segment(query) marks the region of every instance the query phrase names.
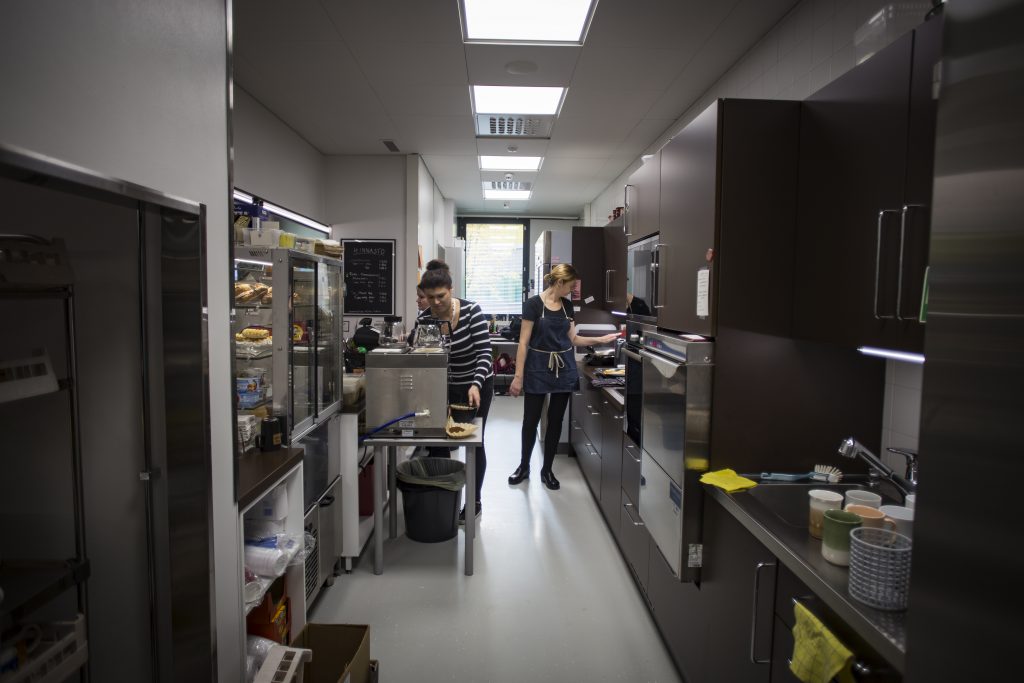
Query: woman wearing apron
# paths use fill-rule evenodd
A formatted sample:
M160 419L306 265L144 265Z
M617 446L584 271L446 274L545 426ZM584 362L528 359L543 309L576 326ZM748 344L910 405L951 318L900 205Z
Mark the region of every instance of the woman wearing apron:
M516 362L516 372L509 391L512 396L525 395L522 441L521 464L509 478L510 485L517 485L529 477L530 461L545 398L550 396L547 414L547 426L543 440L543 462L540 479L548 489L555 490L561 487L551 470L564 416L571 393L580 387L573 347L607 343L617 339L617 333L598 337L576 336L571 300L567 299L578 276L572 265L560 264L555 266L546 278L548 286L541 294L530 298L524 303L522 324Z

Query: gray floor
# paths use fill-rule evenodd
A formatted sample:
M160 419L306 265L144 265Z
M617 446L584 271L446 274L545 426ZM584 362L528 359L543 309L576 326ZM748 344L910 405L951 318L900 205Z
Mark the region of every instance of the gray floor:
M407 681L537 681L628 681L672 682L681 681L574 459L559 456L553 469L563 485L560 491L549 492L539 480L540 452L535 449L531 479L514 488L506 480L519 461L522 401L506 397L495 397L486 435L489 462L475 552L475 576L467 577L462 574L462 532L456 541L422 545L403 536L385 543L385 573L379 577L372 574L372 541L351 574L342 576L318 598L309 620L321 623L371 624L371 656L381 662L381 680L395 683Z

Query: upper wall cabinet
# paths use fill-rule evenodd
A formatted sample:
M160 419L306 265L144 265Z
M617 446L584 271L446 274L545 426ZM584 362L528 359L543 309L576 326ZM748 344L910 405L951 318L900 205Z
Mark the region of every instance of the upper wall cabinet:
M629 274L627 270L627 237L623 216L605 226L603 230L605 279L605 288L604 307L607 312L622 314L627 310L627 278Z
M799 112L799 103L728 99L715 102L681 131L662 149L661 166L660 227L657 252L658 276L657 325L680 332L716 336L719 325L784 336L791 331L791 303Z
M796 336L857 347L864 345L921 352L925 327L918 322L929 239L935 128L934 69L941 55L941 17L921 26L805 100L801 119L799 201L794 299Z
M627 242L633 242L658 232L660 223L661 163L662 152L658 151L631 175L624 189L624 232Z

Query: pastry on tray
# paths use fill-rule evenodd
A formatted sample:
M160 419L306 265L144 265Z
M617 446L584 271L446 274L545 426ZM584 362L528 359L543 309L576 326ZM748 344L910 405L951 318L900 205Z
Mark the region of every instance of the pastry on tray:
M447 434L450 438L466 438L474 434L476 430L476 425L472 423L456 423L449 417L445 430Z

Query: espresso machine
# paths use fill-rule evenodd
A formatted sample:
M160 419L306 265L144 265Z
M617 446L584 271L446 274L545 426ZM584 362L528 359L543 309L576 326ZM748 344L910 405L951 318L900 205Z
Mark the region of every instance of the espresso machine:
M380 435L407 437L444 437L448 411L448 343L451 335L450 324L445 321L420 320L417 324L413 345L390 345L376 348L366 354L366 421L368 429ZM448 324L448 337L443 334L443 326Z

